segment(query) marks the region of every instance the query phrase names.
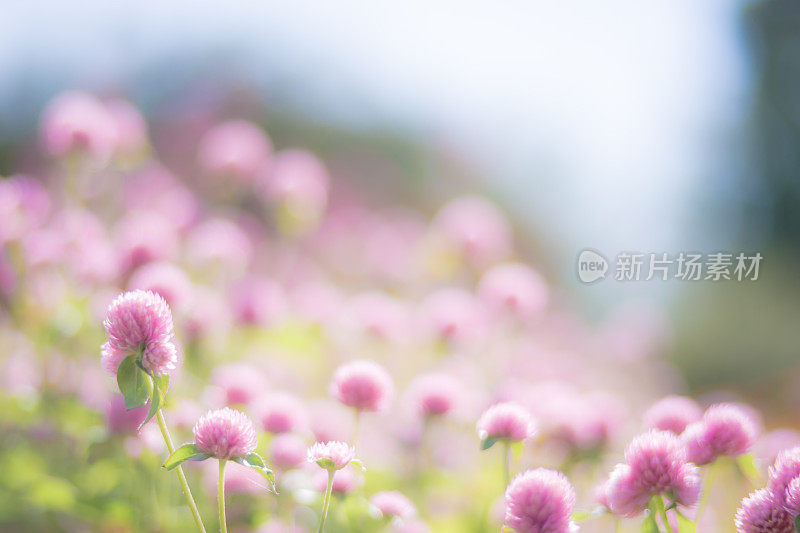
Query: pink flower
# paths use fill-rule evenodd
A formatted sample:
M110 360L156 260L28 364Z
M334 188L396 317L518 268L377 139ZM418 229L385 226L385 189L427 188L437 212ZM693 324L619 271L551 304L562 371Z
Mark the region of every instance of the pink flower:
M139 289L151 291L163 297L172 308L179 308L187 304L191 298L192 288L191 282L185 272L177 266L167 262L156 262L147 264L134 271L128 284L129 289Z
M237 224L229 220L221 218L213 218L203 222L191 230L187 240L187 253L189 260L206 268L222 267L226 272L238 275L245 271L252 259L253 253L253 244L251 239L245 231Z
M423 417L442 416L447 414L459 403L461 394L461 387L455 379L445 374L427 374L418 377L411 383L408 394L416 412Z
M378 339L388 341L395 341L400 339L408 333L408 312L398 299L381 292L374 291L355 296L350 304L353 314L358 326L368 334Z
M690 398L679 396L668 396L658 401L649 408L644 415L644 424L647 429L656 429L670 431L678 435L680 435L688 425L698 421L702 416L702 411L698 405Z
M736 514L734 522L738 533L793 533L795 530L792 518L783 508L769 489L759 489L754 492L744 499Z
M317 219L323 211L327 203L329 183L329 176L323 164L311 153L301 150L285 150L277 154L263 182L261 191L266 200L273 204L283 206L296 218L303 221Z
M453 200L444 206L433 221L433 227L442 237L446 246L462 257L472 266L480 269L507 257L512 249L512 235L510 226L505 216L495 205L480 197L468 196Z
M206 172L217 177L228 177L239 183L250 183L255 180L259 172L270 160L272 153L272 145L269 139L263 131L255 125L246 121L230 121L221 124L208 131L201 141L198 154L200 163Z
M108 340L102 347L101 363L110 373L116 373L120 363L128 356L142 351L142 364L144 368L156 375L170 372L176 368L177 360L177 353L173 340L173 326L171 312L165 300L160 296L148 291L135 290L121 294L111 303L103 324Z
M116 148L121 152L127 154L134 154L143 150L147 144L147 126L145 121L138 109L129 102L121 99L114 99L106 102L105 106L113 121L117 132L117 143Z
M800 447L796 447L791 449L780 452L774 463L769 470L769 475L768 488L774 493L775 497L779 504L783 505L787 490L792 481L800 476Z
M758 426L750 412L743 408L732 404L716 404L707 409L701 421L690 425L685 430L683 437L686 447L689 461L699 465L707 464L712 462L721 456L736 456L746 453L756 440L758 433Z
M355 449L346 443L338 441L325 442L327 443L317 442L307 449L307 458L308 462L317 464L323 468L328 469L340 470L346 466L354 459L355 453Z
M269 279L251 276L241 280L231 288L231 307L234 318L241 324L252 325L264 325L273 322L282 315L285 309L285 300L282 288L276 283Z
M515 477L505 491L505 524L518 533L567 533L578 530L571 517L576 501L576 497L574 489L564 474L557 471L541 468L523 472Z
M487 271L482 277L477 289L479 297L490 310L501 313L524 320L534 317L543 312L547 304L548 296L548 289L543 279L533 269L521 263L504 263L496 266Z
M121 273L126 274L143 265L152 261L171 259L177 255L179 247L179 241L176 227L162 214L151 211L135 211L128 214L119 221L116 230L116 241L119 257L119 268Z
M296 435L288 433L284 433L275 436L272 440L270 446L270 451L272 462L278 467L285 470L294 469L305 463L307 455L307 449L303 439Z
M284 393L273 393L262 399L256 408L257 416L261 423L265 431L276 434L291 432L303 429L307 426L308 420L307 412L303 403L295 397Z
M672 433L658 430L651 430L633 439L627 448L625 454L626 463L618 465L612 473L607 486L608 503L615 514L630 517L638 515L644 511L652 497L658 495L666 495L680 505L690 507L697 503L700 490L700 480L697 467L687 462L685 450L679 438Z
M131 435L138 433L139 428L146 417L150 405L144 405L140 407L128 410L125 405L124 397L120 394L115 394L108 404L106 414L106 421L109 432L114 434Z
M420 314L423 328L436 340L463 345L479 336L485 325L485 317L476 300L472 294L462 289L456 288L446 288L434 292L423 302Z
M243 412L225 407L218 410L210 411L199 420L193 429L195 444L199 450L213 457L223 460L234 458L243 457L254 451L257 445L256 432L252 422Z
M223 398L221 400L223 405L247 405L264 392L266 385L266 380L259 369L248 363L232 363L217 367L212 374L212 383L222 391Z
M332 396L347 406L363 411L383 411L391 400L393 393L393 383L387 372L377 363L367 360L357 360L340 366L334 374L330 387Z
M800 515L800 477L797 477L789 484L785 492L784 501L783 506L793 519Z
M489 438L499 440L520 441L535 435L535 427L528 411L520 405L514 402L505 402L496 404L488 408L482 415L477 424L478 435L481 440Z
M399 492L395 491L384 491L374 494L370 499L370 503L376 507L380 511L383 516L388 518L395 517L403 519L414 517L417 513L416 507L408 498Z
M40 135L43 148L51 156L64 157L72 153L84 154L100 164L108 161L117 143L117 129L113 118L104 105L95 97L83 92L67 92L56 97L45 109L40 127Z
M352 469L343 469L335 471L332 487L332 493L339 495L344 495L353 491L363 482L363 478L355 473ZM313 480L315 489L323 494L327 487L328 475L325 471L318 471Z

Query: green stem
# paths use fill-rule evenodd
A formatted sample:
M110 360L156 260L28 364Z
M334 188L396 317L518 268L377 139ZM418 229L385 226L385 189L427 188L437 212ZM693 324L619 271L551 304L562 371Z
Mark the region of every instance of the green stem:
M335 471L334 469L328 469L328 478L326 490L324 497L322 512L318 533L322 533L324 525L330 505L331 495Z
M695 518L695 523L699 525L701 516L707 504L711 488L712 488L713 480L717 462L715 461L709 465L706 475L706 477L697 511Z
M218 496L218 503L219 513L220 529L221 533L227 533L224 491L226 460L220 458L219 463Z
M196 524L201 533L206 533L205 529L196 504L193 498L185 475L181 466L178 466L176 469L186 500ZM169 454L173 453L175 449L170 435L161 409L156 412L156 416L161 433L168 450Z
M669 533L675 533L670 523L668 518L666 508L662 498L659 507L659 512L661 516L664 523L664 526Z
M506 440L503 444L503 461L505 486L507 487L510 481L510 443Z

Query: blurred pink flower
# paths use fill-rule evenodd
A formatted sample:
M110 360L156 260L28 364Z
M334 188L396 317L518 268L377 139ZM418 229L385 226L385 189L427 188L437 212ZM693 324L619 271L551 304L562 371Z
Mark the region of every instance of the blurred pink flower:
M231 363L226 365L218 366L213 372L211 381L213 385L221 390L223 396L221 400L223 405L249 405L258 397L263 394L266 387L266 380L263 374L259 369L248 363Z
M128 101L121 99L113 99L106 102L105 105L107 111L111 117L117 132L117 138L116 149L125 154L133 154L141 151L147 146L147 125L139 110Z
M256 432L252 422L243 412L225 407L218 410L210 411L199 420L193 429L195 444L199 450L211 456L222 460L243 457L254 451L257 445Z
M277 320L285 311L285 298L281 286L269 279L251 276L245 278L234 284L230 291L231 309L234 317L239 323L247 325L267 325Z
M462 388L457 380L446 374L425 374L415 378L409 387L408 398L414 407L415 412L423 417L440 416L446 415L456 407L461 400Z
M423 329L437 340L460 345L464 345L478 337L484 329L486 318L472 294L460 288L448 288L438 290L430 294L423 303L419 315L422 320Z
M441 235L446 245L462 257L473 267L481 269L509 257L512 247L512 234L510 226L504 214L492 203L482 198L474 196L468 196L453 200L443 206L432 223L435 230Z
M317 442L307 449L307 459L309 463L316 463L324 469L331 469L340 470L349 464L355 457L355 449L343 441L331 441L325 443Z
M416 506L404 495L397 491L382 491L374 494L370 499L370 503L380 511L383 517L389 518L394 517L405 519L414 517L417 513Z
M131 435L138 433L139 428L146 417L149 409L149 405L144 405L140 407L128 410L126 407L124 399L121 394L115 394L107 404L106 417L106 422L109 432L114 434Z
M674 499L677 504L687 507L692 507L698 502L700 490L700 479L697 467L687 461L685 450L679 438L671 432L656 430L652 430L634 438L625 450L625 464L619 464L612 473L606 487L608 502L614 514L629 517L636 516L646 509L652 497L665 494Z
M116 243L118 251L120 272L124 275L145 264L152 261L173 259L177 254L179 244L177 231L173 223L161 214L156 212L136 211L128 214L117 223L116 234Z
M521 263L505 263L493 267L484 274L479 283L477 290L479 296L489 310L523 320L529 319L538 315L544 311L548 300L548 288L543 279L531 268Z
M322 213L327 203L329 183L328 173L323 164L311 153L301 150L285 150L276 154L272 164L262 179L260 190L264 198L272 204L281 206L289 211L293 216L302 221L316 220Z
M351 300L350 305L357 325L368 334L378 339L386 341L398 341L408 334L408 311L400 300L384 293L375 291L358 295Z
M73 154L85 155L97 162L104 163L110 158L118 140L118 133L113 117L102 103L93 96L82 92L67 92L58 96L49 103L42 116L40 127L40 138L43 149L51 156L64 157Z
M561 472L540 468L517 474L505 491L505 524L518 533L569 533L578 530L571 517L576 501L575 491L567 478Z
M800 432L793 429L785 428L781 428L765 433L756 443L754 447L754 456L769 464L774 463L780 452L795 447L800 446Z
M332 494L343 495L348 494L357 488L362 483L363 478L351 469L346 468L335 471L332 488ZM316 490L324 493L327 487L328 475L325 471L318 471L314 476L313 483Z
M500 440L519 441L532 437L535 433L536 429L529 413L525 408L514 402L502 402L489 407L481 416L477 424L478 437L483 440L488 438Z
M198 157L201 165L205 172L216 177L231 178L233 182L242 184L251 183L256 179L258 174L270 161L272 154L272 145L266 134L256 125L246 121L236 120L219 124L207 132L202 139L198 151Z
M687 426L700 420L703 414L701 409L693 399L687 397L677 396L667 396L654 404L644 413L644 424L647 429L658 429L672 432L678 435L682 433Z
M265 431L276 434L298 431L305 429L308 424L308 415L304 404L297 397L284 393L272 393L261 398L254 407L257 417Z
M103 323L108 340L102 347L102 364L109 372L116 373L119 364L128 356L142 350L142 366L156 375L170 372L176 368L178 358L173 338L173 326L171 312L165 300L152 292L137 290L123 293L116 298L109 307L107 315Z
M25 236L28 232L43 225L51 211L52 200L49 192L39 180L23 175L15 175L0 181L0 246L8 241L18 240Z
M305 463L307 458L307 448L303 439L296 435L289 433L284 433L275 436L270 443L270 456L273 464L282 469L287 470L297 468Z
M263 494L270 489L266 481L260 473L251 468L245 467L234 462L226 464L224 489L226 494L248 494L252 495ZM204 465L203 479L205 488L209 494L216 495L218 484L218 465L207 460Z
M339 367L334 374L330 386L331 395L345 405L363 411L382 411L387 407L393 396L393 383L388 373L377 363L367 360L356 360Z
M711 463L721 456L737 456L748 452L758 436L758 423L753 417L750 410L733 404L718 404L710 407L706 410L701 421L692 424L686 428L682 436L687 450L689 460L694 463L700 465Z
M229 220L221 218L212 218L201 223L192 230L187 239L187 255L191 262L207 269L214 268L220 268L229 275L238 275L244 272L250 263L253 255L253 244L247 233L237 224Z
M181 309L191 301L192 286L188 277L182 269L171 263L158 261L144 265L133 272L128 283L128 289L139 289L151 291L162 296L171 307Z

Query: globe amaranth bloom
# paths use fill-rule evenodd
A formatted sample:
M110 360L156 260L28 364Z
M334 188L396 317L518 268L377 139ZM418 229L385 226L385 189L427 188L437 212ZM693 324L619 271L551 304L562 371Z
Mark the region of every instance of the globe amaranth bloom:
M173 340L174 334L171 312L165 300L160 296L149 291L136 290L121 294L111 303L106 317L103 323L108 341L102 345L101 363L108 372L116 373L120 364L127 356L141 352L141 363L144 368L155 375L168 373L176 368L178 356Z
M688 426L682 435L686 448L689 461L699 465L709 464L721 456L736 456L746 453L756 440L758 433L758 425L753 416L747 409L731 404L718 404L708 408L703 416L702 420Z
M762 488L754 492L744 499L735 516L734 522L738 533L793 533L795 529L792 517L780 504L775 494L768 488Z
M700 491L700 479L697 467L687 461L685 449L677 436L667 431L651 430L632 440L625 452L625 463L617 465L611 475L606 488L606 496L611 510L617 515L631 517L642 513L647 507L652 497L662 495L682 506L691 507L697 503Z
M453 410L461 399L461 387L455 379L445 374L425 374L414 379L409 388L409 398L416 413L423 418L428 418L434 416L444 416Z
M793 519L800 516L800 477L799 477L792 480L792 481L788 486L784 494L784 499L783 506Z
M679 436L687 426L700 420L703 414L701 408L691 398L680 396L667 396L652 405L644 414L644 424L647 429L655 429L669 431Z
M502 402L489 407L482 415L477 424L477 430L479 437L483 440L489 438L499 440L520 441L535 435L535 427L530 415L526 409L515 402Z
M477 290L480 298L490 310L523 320L532 318L540 314L546 308L548 297L548 289L542 278L530 267L521 263L505 263L495 266L486 272L479 283Z
M252 183L257 177L260 171L270 162L272 155L272 143L264 132L256 125L246 121L236 120L218 125L206 133L201 141L198 151L198 158L202 167L207 173L217 177L230 178L235 182L242 183Z
M306 445L302 438L297 435L289 433L284 433L275 436L270 443L270 454L272 462L277 466L285 470L294 469L305 463L306 459Z
M332 470L339 470L345 467L354 459L355 453L355 449L346 443L338 441L324 442L315 442L307 451L307 458L308 462L317 464L325 469Z
M335 371L330 387L331 395L344 404L360 411L383 411L390 401L393 394L393 383L387 372L378 364L368 360L357 360L341 366Z
M246 456L254 451L257 445L256 431L252 422L245 414L239 411L226 407L218 410L210 411L199 420L193 430L196 448L202 452L221 460L226 460Z
M769 474L768 487L775 497L779 504L783 506L786 502L787 490L794 480L800 477L800 447L796 447L780 452L774 463L769 470Z
M389 518L396 517L403 519L415 516L417 512L416 508L412 502L406 496L399 492L395 491L384 491L374 494L370 499L370 503L376 507L381 512L382 516Z
M571 517L575 505L576 497L574 489L564 474L560 472L543 468L537 468L517 475L508 486L505 493L505 524L518 533L566 533L578 530Z
M305 405L297 398L285 393L272 393L260 400L256 406L257 417L265 431L275 434L285 433L305 429L308 425L308 416Z

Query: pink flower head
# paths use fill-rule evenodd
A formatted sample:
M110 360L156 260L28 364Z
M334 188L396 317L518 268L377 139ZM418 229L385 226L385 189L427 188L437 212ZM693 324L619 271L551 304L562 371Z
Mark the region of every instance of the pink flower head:
M489 310L501 313L524 320L532 318L543 312L547 304L548 296L548 289L543 279L533 269L521 263L505 263L493 267L484 274L478 286L477 293Z
M361 294L355 297L351 303L352 311L357 324L368 334L378 339L389 341L396 341L408 333L408 313L405 307L398 299L378 291Z
M283 393L273 393L262 399L256 409L258 413L258 417L265 431L275 434L285 433L304 429L308 423L308 417L306 409L303 403L298 399L291 395Z
M136 290L120 294L111 304L103 323L108 341L103 344L101 362L108 372L116 373L120 363L128 356L142 351L142 364L145 369L156 375L168 373L176 368L178 356L173 340L173 326L171 312L165 300L160 296L148 291Z
M99 163L107 162L115 148L117 140L117 129L113 118L104 105L95 97L83 92L68 92L58 96L45 108L40 127L41 145L50 156L63 157L73 153L84 155Z
M116 241L119 257L119 269L124 274L129 273L138 267L152 261L171 259L177 255L179 244L178 234L175 225L162 214L151 211L135 211L128 214L119 221L116 230Z
M784 500L784 507L793 519L800 515L800 477L793 479L786 489Z
M134 271L128 284L130 289L139 289L151 291L163 297L172 308L179 308L187 304L191 297L192 288L191 282L185 272L173 264L166 262L156 262L147 264Z
M213 457L223 460L234 458L243 457L254 451L257 445L256 431L252 422L243 412L225 407L221 409L210 411L199 420L193 429L195 444L199 450Z
M321 214L327 203L329 183L330 178L323 164L311 153L301 150L285 150L276 155L262 186L262 193L269 203L282 206L290 211L292 215L301 220L315 219Z
M485 324L485 317L477 301L471 293L459 288L446 288L434 292L423 302L421 314L424 329L436 339L447 342L461 344L473 339L481 332Z
M206 268L221 267L227 272L239 275L245 271L253 256L253 243L247 233L237 224L229 220L221 218L213 218L203 222L191 230L187 242L187 255L191 261Z
M235 284L231 290L231 307L234 318L241 324L252 325L262 325L271 323L281 316L285 309L285 298L282 288L274 281L259 277L246 277Z
M743 499L741 506L737 511L734 522L738 533L793 533L795 530L792 518L776 499L775 495L768 489L759 489Z
M523 407L515 402L502 402L489 407L482 415L477 424L478 436L483 440L490 438L498 440L521 441L534 435L536 430L534 424L528 411Z
M255 125L246 121L230 121L221 124L208 131L201 141L198 154L200 163L206 172L216 177L228 177L239 183L252 183L265 165L269 163L272 153L272 145L269 139L263 131Z
M569 533L578 530L571 517L576 501L575 491L565 475L560 472L543 468L536 468L517 475L511 482L505 492L505 524L518 533Z
M149 406L145 405L140 407L128 410L126 407L124 399L121 394L115 394L108 404L106 414L106 421L109 432L115 434L128 435L132 435L137 433L148 412Z
M461 388L458 382L450 376L445 374L427 374L418 377L412 382L409 388L409 397L417 413L424 418L435 416L442 416L447 414L459 403L461 395Z
M306 462L306 453L307 449L303 439L296 435L288 433L277 435L272 439L270 446L270 454L273 464L282 469L287 470L296 468Z
M147 126L145 121L138 109L129 102L121 99L114 99L106 102L105 106L113 121L117 132L117 150L123 153L132 154L142 151L147 146Z
M696 465L687 462L685 450L679 438L669 431L652 430L634 438L627 448L625 454L626 463L618 465L612 473L607 486L608 503L615 514L628 517L636 516L645 510L651 498L656 495L667 495L670 499L683 506L690 507L697 503L700 490L700 479Z
M702 420L687 427L683 435L689 460L698 465L709 464L721 456L736 456L746 453L754 443L758 435L758 425L749 411L741 407L731 404L717 404L708 408L703 416Z
M222 403L226 405L248 405L261 394L266 386L266 381L259 369L248 363L232 363L215 368L212 377L212 383L222 391L223 396Z
M702 416L702 410L692 399L680 396L667 396L654 404L648 409L644 415L644 424L647 429L656 429L668 431L680 435L688 425L698 421Z
M332 486L332 493L339 495L349 494L359 486L363 482L363 478L351 469L342 469L335 471ZM325 471L318 471L313 479L314 485L317 491L324 493L327 487L328 475Z
M370 499L370 503L376 507L381 512L382 516L389 518L394 517L405 519L414 517L417 513L416 507L406 496L399 492L395 491L384 491L374 494Z
M308 462L317 464L321 467L328 470L340 470L349 464L355 458L355 449L346 443L339 441L331 441L325 443L317 442L307 449L307 458Z
M480 197L469 196L453 200L444 206L436 216L433 225L444 240L446 245L462 257L471 265L477 268L482 268L508 257L512 248L512 235L510 226L506 217L495 205Z
M332 396L347 406L363 411L383 411L391 400L393 393L393 384L390 377L383 367L372 361L366 360L357 360L340 366L334 373L330 387Z
M791 449L780 452L775 462L769 469L769 475L768 488L774 493L775 497L779 504L783 505L787 492L788 488L794 479L800 477L800 447L796 447Z

